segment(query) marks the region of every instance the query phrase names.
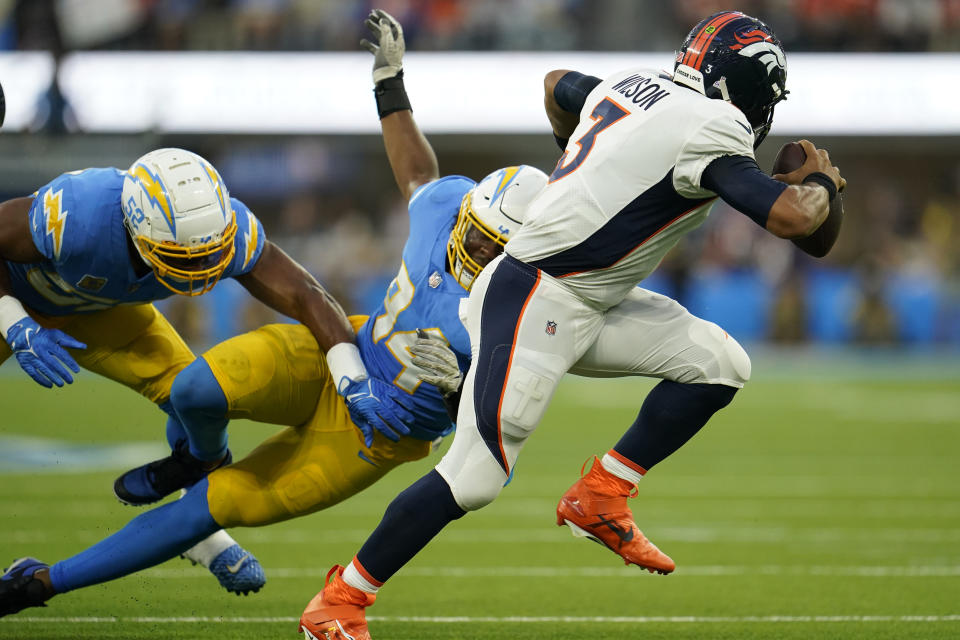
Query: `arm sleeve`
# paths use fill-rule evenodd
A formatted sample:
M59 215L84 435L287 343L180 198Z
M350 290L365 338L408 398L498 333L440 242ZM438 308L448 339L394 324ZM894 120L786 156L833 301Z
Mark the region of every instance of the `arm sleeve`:
M724 201L756 222L760 226L765 228L771 206L787 187L786 184L773 179L762 171L753 158L741 156L722 156L712 161L703 172L701 178L701 186L719 195Z
M553 95L558 105L564 110L578 115L582 110L587 97L594 88L601 83L601 79L574 71L570 71L563 76L554 87Z

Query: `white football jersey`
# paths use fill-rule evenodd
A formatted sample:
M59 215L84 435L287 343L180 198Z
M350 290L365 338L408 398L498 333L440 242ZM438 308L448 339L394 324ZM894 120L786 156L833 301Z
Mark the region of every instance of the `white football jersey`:
M675 83L662 71L636 68L619 72L601 82L587 97L578 125L545 190L531 203L525 223L505 247L507 253L561 280L589 301L606 308L619 302L657 266L682 235L702 224L717 194L700 187L701 172L716 158L729 155L753 157L753 132L744 114L734 106L719 99L711 99Z

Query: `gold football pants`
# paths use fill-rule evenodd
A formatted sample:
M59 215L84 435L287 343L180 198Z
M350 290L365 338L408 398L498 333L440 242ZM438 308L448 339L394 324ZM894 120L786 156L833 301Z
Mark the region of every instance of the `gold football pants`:
M221 527L260 526L311 513L333 505L365 489L401 463L424 458L430 451L430 442L408 438L395 443L376 432L372 448L365 447L362 434L352 422L345 404L337 392L322 353L308 328L298 324L274 324L233 338L212 348L204 356L227 397L228 416L289 426L265 441L244 458L209 475L208 500L212 516ZM365 317L350 317L356 328L363 324Z

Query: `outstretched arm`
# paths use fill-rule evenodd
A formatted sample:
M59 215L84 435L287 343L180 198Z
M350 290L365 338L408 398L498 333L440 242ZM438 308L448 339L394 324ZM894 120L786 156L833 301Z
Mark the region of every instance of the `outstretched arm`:
M391 386L370 376L354 341L355 334L341 306L310 274L273 243L267 241L258 262L250 272L236 278L254 297L277 311L297 320L309 328L326 354L327 364L338 392L345 400L353 422L364 434L367 448L373 445L374 429L393 441L410 432L404 422L412 422L412 415Z
M373 41L364 40L360 43L374 54L373 78L385 149L398 186L405 199L409 199L418 187L439 178L439 169L434 151L420 130L413 116L403 83L402 57L405 51L402 28L399 22L382 10L373 10L365 22L372 35Z

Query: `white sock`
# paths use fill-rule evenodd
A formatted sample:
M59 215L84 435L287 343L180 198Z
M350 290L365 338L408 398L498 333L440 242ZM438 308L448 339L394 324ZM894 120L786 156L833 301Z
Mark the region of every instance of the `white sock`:
M367 593L376 594L379 588L368 581L351 562L346 567L341 577L345 583Z
M601 458L601 464L606 471L633 484L638 484L644 475L637 470L628 466L608 453Z
M237 543L227 532L221 529L195 545L182 554L187 558L207 568L209 568L211 562L223 551Z

